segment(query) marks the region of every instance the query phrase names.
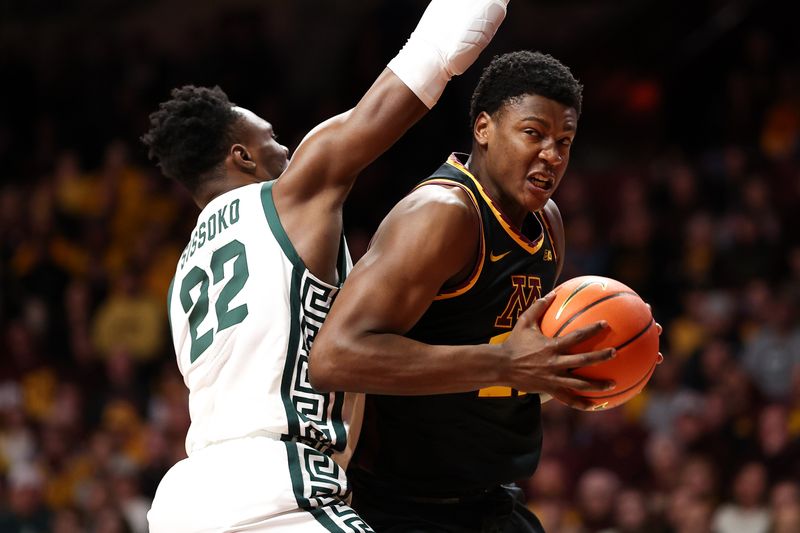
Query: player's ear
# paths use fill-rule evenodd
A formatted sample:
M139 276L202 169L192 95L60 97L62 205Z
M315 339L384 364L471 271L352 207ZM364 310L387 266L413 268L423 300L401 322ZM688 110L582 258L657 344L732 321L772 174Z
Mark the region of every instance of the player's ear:
M254 173L256 169L256 164L252 156L245 146L241 144L233 144L230 149L229 156L235 167L247 173Z
M485 147L489 141L489 135L491 127L491 117L483 110L477 117L473 126L473 135L475 140L480 146Z

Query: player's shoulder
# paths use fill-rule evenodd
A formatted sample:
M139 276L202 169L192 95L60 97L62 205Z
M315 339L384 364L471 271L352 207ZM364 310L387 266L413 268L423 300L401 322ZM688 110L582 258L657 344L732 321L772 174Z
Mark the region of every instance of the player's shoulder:
M539 212L545 222L555 233L555 237L560 240L564 240L562 236L564 232L563 220L560 211L555 202L550 198L546 204Z
M554 201L550 199L540 212L549 231L555 250L555 252L559 259L559 272L563 261L565 246L565 233L563 221L560 211Z
M557 205L553 199L549 199L545 205L540 212L546 218L548 222L553 223L559 223L560 225L562 219L560 211Z
M427 183L423 182L413 190L398 204L408 209L422 209L429 210L442 216L459 217L473 217L476 213L476 207L471 195L465 187L455 182L443 182Z
M393 234L403 235L414 234L425 234L430 240L434 240L439 236L446 235L452 238L473 235L480 223L480 215L466 192L457 185L426 184L416 188L398 202L381 224Z

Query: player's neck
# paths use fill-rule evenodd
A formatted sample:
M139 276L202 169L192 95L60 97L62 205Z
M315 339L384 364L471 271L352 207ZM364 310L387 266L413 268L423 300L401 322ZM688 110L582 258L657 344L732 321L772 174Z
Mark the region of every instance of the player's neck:
M195 202L201 210L217 197L230 191L243 186L252 184L256 182L251 175L229 174L223 178L210 180L198 188L194 195Z
M496 182L492 180L486 167L484 159L480 155L476 156L474 149L465 164L465 166L475 178L479 181L486 192L505 217L514 224L520 230L529 212L525 206L519 204L506 196L503 191Z

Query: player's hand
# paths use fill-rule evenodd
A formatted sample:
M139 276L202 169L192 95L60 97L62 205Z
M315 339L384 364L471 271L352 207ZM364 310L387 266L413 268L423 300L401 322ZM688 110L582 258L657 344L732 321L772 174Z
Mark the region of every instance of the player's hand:
M545 336L541 331L539 324L546 310L553 302L556 293L551 293L537 301L521 315L516 325L502 346L508 367L508 382L511 387L522 391L546 393L575 408L586 409L592 406L588 401L575 395L575 391L584 392L601 392L613 389L616 384L612 381L601 381L586 379L572 374L571 369L600 363L615 357L615 349L609 348L590 352L571 354L570 349L597 334L608 326L604 320L574 331L562 337L554 338Z

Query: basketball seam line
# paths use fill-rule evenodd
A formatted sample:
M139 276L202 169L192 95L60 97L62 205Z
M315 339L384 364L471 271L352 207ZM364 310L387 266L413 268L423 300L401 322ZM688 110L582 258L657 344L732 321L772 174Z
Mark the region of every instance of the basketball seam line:
M626 341L620 345L615 347L615 350L619 350L623 348L633 342L640 337L646 333L650 328L653 324L654 320L651 316L651 320L645 327L645 328Z
M637 387L647 378L654 368L657 363L655 361L642 378L632 385L620 391L613 390L610 394L602 396L585 396L586 398L597 399L607 399L627 392ZM629 340L614 349L618 350L628 345L646 333L652 326L655 320L651 318L651 320L644 329Z
M653 362L651 366L641 379L640 378L637 382L623 390L618 391L614 390L609 393L609 394L601 396L582 396L586 398L593 400L601 400L611 398L630 391L638 386L649 377L652 372L657 364L657 362Z
M639 297L635 292L629 291L621 291L601 298L587 305L582 309L573 315L557 330L553 336L553 338L557 338L564 329L578 317L589 309L607 300L623 295L633 295Z

